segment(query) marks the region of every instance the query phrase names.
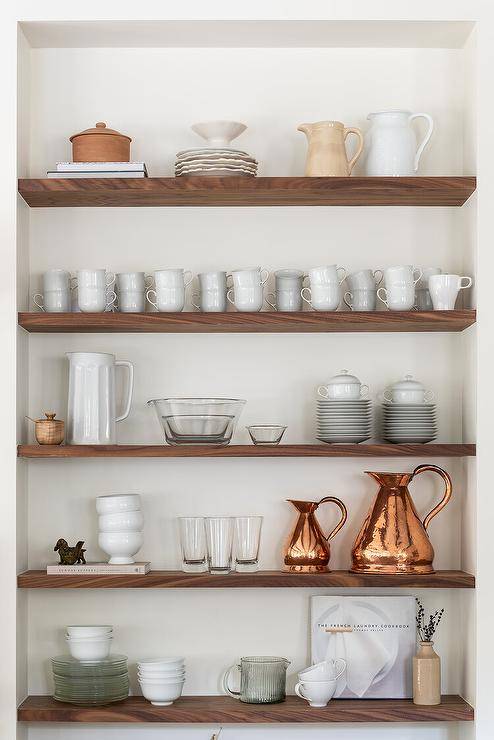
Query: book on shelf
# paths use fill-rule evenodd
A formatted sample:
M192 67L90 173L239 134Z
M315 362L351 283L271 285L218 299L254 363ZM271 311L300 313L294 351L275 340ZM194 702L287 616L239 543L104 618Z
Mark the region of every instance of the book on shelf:
M150 562L146 561L144 562L137 562L125 565L112 565L108 563L90 563L75 565L54 564L48 565L46 569L47 575L74 575L78 576L83 575L146 575L150 570Z
M85 172L104 171L121 172L142 171L146 172L146 166L144 162L57 162L56 168L57 172Z
M81 179L86 178L123 178L129 179L144 178L148 176L145 171L135 172L131 171L121 172L114 171L108 172L109 171L101 172L97 171L77 172L69 172L47 171L47 177L50 178L66 179L77 178Z

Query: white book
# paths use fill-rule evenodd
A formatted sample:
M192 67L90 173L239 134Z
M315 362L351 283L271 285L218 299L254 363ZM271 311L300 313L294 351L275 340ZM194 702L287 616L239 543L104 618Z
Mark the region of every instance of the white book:
M69 565L55 564L47 565L47 575L72 575L76 576L85 575L146 575L150 570L150 562L138 562L126 565L112 565L108 563L90 563L75 565Z
M55 169L59 172L98 171L116 171L120 172L127 171L146 171L146 166L144 162L58 162Z
M139 171L131 172L133 171L120 172L116 171L106 172L93 171L83 172L69 172L47 171L47 177L51 178L63 179L78 178L126 178L130 179L143 178L147 176L147 173L143 171Z

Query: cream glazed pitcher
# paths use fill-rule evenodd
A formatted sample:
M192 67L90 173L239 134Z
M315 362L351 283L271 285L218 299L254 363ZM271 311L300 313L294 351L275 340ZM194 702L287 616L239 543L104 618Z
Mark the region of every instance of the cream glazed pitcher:
M357 128L349 128L339 121L322 121L314 123L298 125L298 130L306 134L308 141L308 149L305 172L305 176L314 177L345 177L350 175L355 164L362 152L364 142L362 132ZM351 133L355 134L359 140L358 148L354 156L348 160L345 144L347 136Z
M114 355L105 353L81 352L71 352L66 354L69 360L69 385L67 423L67 443L74 445L104 445L116 443L116 423L128 417L132 401L134 369L132 363L125 361L116 361ZM128 370L128 381L124 411L120 416L116 416L116 368L121 366Z
M366 158L365 171L367 176L412 176L417 173L421 156L432 135L434 126L432 117L425 113L412 113L400 110L390 110L368 114L367 119L371 121L371 127L366 136ZM411 123L418 118L424 118L428 124L428 129L421 143L417 147L417 139Z

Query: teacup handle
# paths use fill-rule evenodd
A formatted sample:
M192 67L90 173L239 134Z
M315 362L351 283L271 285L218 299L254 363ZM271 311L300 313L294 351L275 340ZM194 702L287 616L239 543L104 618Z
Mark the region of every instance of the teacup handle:
M310 296L311 296L311 288L309 287L303 287L301 290L300 294L303 300L307 303L312 307L312 303L310 298L306 298L304 291L307 291Z
M414 286L416 286L419 281L422 277L423 276L423 272L421 268L414 268L412 272L412 274ZM415 279L413 276L417 273L418 275Z
M152 275L145 275L144 278L144 285L145 289L148 289L152 287L154 279Z
M381 287L377 289L377 296L382 303L384 303L389 309L389 306L387 298L388 294L386 288ZM385 297L384 299L381 295L381 291Z
M187 270L185 271L184 272L184 287L187 287L192 282L193 278L193 274L191 271Z
M266 303L274 310L277 311L277 307L275 302L276 298L274 293L268 293L265 298ZM272 298L273 302L269 299Z
M307 696L304 695L302 691L302 683L298 682L295 686L294 690L297 696L307 701L310 701Z
M261 268L260 273L261 285L265 285L268 279L270 274L268 270L265 268ZM263 279L263 274L265 275Z
M201 311L201 307L194 302L194 299L198 299L200 296L200 294L198 293L193 293L192 295L191 302L192 306L198 310Z
M231 296L234 292L234 291L233 287L232 287L228 289L227 294L226 296L228 301L233 305L235 306L235 303L234 298L233 300Z
M150 304L154 306L155 308L159 310L158 306L156 302L152 300L150 296L153 294L155 298L155 300L157 299L157 295L156 290L152 289L148 289L146 292L146 298Z
M38 293L38 294L33 295L33 301L36 306L42 311L46 311L45 310L43 303L38 303L37 298L41 299L42 302L44 298L44 296L43 295Z
M390 398L387 394L388 390L387 388L383 393L383 396L384 400L388 402L388 403L392 403L393 401L391 396Z
M329 392L326 386L322 385L320 386L319 386L317 390L317 394L323 398L328 399L329 399Z
M107 288L111 286L115 283L115 274L112 272L107 272L106 275L106 286Z
M473 281L471 277L463 276L460 279L460 289L465 289L471 287L473 283ZM464 280L468 281L467 282L466 286L461 284L463 280Z
M232 670L236 669L240 669L238 665L234 664L227 669L224 674L222 680L222 686L225 693L234 698L239 699L241 694L240 692L236 692L231 690L229 686L229 678Z
M419 474L428 471L434 472L441 476L445 484L445 491L442 499L426 516L423 522L424 529L427 529L430 522L447 504L451 498L452 490L452 482L450 477L440 466L424 464L417 467L413 472L410 480L414 479Z
M322 498L317 504L317 507L324 503L330 502L334 503L338 506L340 510L342 515L339 522L329 534L324 538L329 542L340 530L344 525L347 519L347 510L345 506L342 501L335 497L330 496Z
M377 269L372 272L373 277L376 282L376 287L380 286L384 277L384 274L382 270L378 269ZM378 275L380 275L379 279Z
M353 296L351 292L350 291L346 291L343 297L344 302L350 310L353 310L353 306L350 302L350 299L353 299Z
M347 272L345 268L341 267L337 267L337 272L339 281L339 285L341 285L345 279L347 274ZM341 279L338 273L341 271L342 272L342 276Z
M338 680L345 671L347 666L347 664L345 660L340 658L338 658L334 660L335 667L337 663L338 664L342 664L341 670L335 674L333 681L334 680Z
M115 291L110 291L107 295L107 299L106 308L108 308L114 305L117 297Z

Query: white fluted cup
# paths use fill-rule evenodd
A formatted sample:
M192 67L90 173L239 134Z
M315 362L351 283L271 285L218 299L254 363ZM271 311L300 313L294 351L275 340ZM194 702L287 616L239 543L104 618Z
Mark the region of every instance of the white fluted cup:
M454 310L459 291L472 287L473 281L471 277L448 274L440 274L438 275L433 275L429 277L429 290L434 310ZM462 281L467 281L463 285Z
M340 305L341 297L341 289L339 283L315 284L311 284L311 286L302 288L301 293L302 299L306 302L316 311L336 311Z

